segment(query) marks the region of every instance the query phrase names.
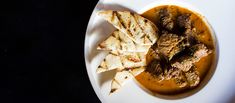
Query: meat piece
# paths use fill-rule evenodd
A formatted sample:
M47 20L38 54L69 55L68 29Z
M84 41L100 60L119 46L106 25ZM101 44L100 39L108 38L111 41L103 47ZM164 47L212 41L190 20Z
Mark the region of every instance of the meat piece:
M177 85L182 88L187 86L188 84L186 79L184 75L180 75L182 76L179 76L175 78L173 78L173 79L176 84Z
M177 23L180 28L185 28L186 29L191 28L191 23L190 14L183 14L177 17Z
M160 64L160 61L159 61L155 59L153 60L152 60L150 64L148 66L146 70L146 71L151 73L155 75L159 75L159 74L163 73L163 71Z
M194 69L197 69L193 66L188 72L185 72L185 76L187 80L190 87L194 87L198 85L200 81L199 73Z
M167 10L167 8L163 8L165 9L161 9L159 13L160 19L160 23L162 27L166 29L171 31L174 27L174 23L172 19L172 14L168 12L170 11Z
M156 59L154 59L154 61L153 59L147 67L146 70L148 72L155 77L156 77L160 80L159 81L164 79L163 76L163 70L160 64L160 61Z
M164 34L162 34L157 42L157 48L154 50L159 53L160 53L169 58L173 57L174 53L171 53L172 49L177 46L180 42L184 40L184 37L176 35L177 34L166 33Z
M196 70L195 66L193 66L189 71L185 72L184 72L177 68L171 67L170 68L164 75L164 79L166 80L170 80L170 79L174 80L174 81L176 84L177 85L180 87L184 87L188 85L190 87L194 87L198 85L200 81L199 73Z
M182 51L188 46L189 46L189 43L183 41L180 43L171 50L168 56L169 58L170 61L173 57L175 55Z
M169 67L168 71L164 72L164 76L165 80L169 80L176 77L180 75L181 71L177 68L175 68Z
M160 57L158 53L157 54L153 48L150 48L147 55L146 54L146 58L148 61L152 61L154 59L160 60Z
M189 49L189 54L187 54L181 57L176 61L171 64L172 66L181 70L185 72L186 72L192 67L194 63L199 61L201 58L206 56L210 54L211 53L211 49L210 51L204 44L197 44L193 46Z
M185 35L189 35L194 36L196 35L196 28L187 28L184 32Z
M196 34L196 28L193 28L191 19L190 18L190 14L181 14L181 15L177 17L176 22L177 20L177 24L180 28L181 29L183 30L183 35L185 36L186 40L189 45L193 45L197 43L197 41L195 37L197 36L195 36Z
M186 29L184 33L187 43L187 44L192 45L196 45L194 44L198 43L198 41L196 37L197 32L196 29L197 28L190 28Z
M165 80L170 80L171 79L175 82L177 86L182 87L180 88L187 86L188 85L187 80L184 74L180 69L176 68L173 68L171 66L167 73L166 72L164 76Z

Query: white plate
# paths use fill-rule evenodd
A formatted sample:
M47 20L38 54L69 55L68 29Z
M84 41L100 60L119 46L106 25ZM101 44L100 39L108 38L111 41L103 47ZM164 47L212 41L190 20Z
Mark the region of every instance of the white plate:
M85 56L85 60L88 74L93 87L96 93L100 100L104 103L162 103L166 102L191 103L214 103L235 102L235 83L235 64L234 60L235 56L235 16L235 2L231 0L224 1L218 0L165 0L100 0L96 6L92 14L88 25L86 34L84 50ZM216 70L213 76L206 86L200 90L200 91L193 95L185 98L173 100L162 99L151 95L142 89L133 81L131 81L128 83L116 93L109 95L110 85L111 80L114 75L113 71L100 74L96 74L96 68L107 53L102 51L102 52L96 50L97 44L106 38L115 28L104 20L96 15L97 11L101 9L122 10L130 10L141 14L145 11L150 9L156 5L169 4L181 5L185 7L190 8L200 13L205 16L213 28L216 34L218 40L219 48L219 59Z

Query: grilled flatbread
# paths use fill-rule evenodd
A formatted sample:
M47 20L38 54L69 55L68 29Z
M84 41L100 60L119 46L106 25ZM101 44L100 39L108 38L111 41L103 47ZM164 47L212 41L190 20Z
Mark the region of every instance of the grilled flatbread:
M151 46L152 45L141 45L137 44L127 36L125 34L118 30L115 31L104 41L99 44L97 48L99 50L107 50L112 51L129 52L147 52L148 50Z
M124 68L122 64L122 62L120 56L110 53L109 53L101 63L98 67L96 72L99 73L115 69L120 68Z
M99 15L112 24L119 30L125 34L131 39L138 44L143 45L151 45L155 43L158 38L158 28L149 20L140 16L140 15L132 13L128 11L117 11L108 10L104 11L101 11L97 14Z
M97 69L97 73L99 73L115 69L121 70L127 68L131 68L143 66L147 66L146 65L145 53L135 53L125 52L121 53L115 52L110 52L101 63L98 67Z
M110 94L113 93L124 85L126 84L124 83L126 83L133 78L145 70L145 67L136 67L138 68L128 69L124 69L120 71L118 71L112 81L111 85L111 89Z

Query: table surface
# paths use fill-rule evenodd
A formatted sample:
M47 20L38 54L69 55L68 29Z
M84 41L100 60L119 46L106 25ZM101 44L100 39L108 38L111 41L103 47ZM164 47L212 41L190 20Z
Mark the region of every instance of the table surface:
M7 82L5 78L2 83L1 93L3 93L0 102L3 103L56 103L60 102L69 103L98 103L100 102L95 93L89 81L85 65L84 56L84 43L86 28L93 9L98 1L99 0L24 0L1 0L0 4L0 59L3 70L7 69L7 73L3 72L3 76L7 74Z

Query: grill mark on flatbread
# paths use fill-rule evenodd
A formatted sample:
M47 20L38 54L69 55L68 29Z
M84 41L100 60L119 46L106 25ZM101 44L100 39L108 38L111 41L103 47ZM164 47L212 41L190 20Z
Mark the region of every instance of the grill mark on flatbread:
M102 68L101 64L100 66L99 64L98 68Z
M112 14L111 21L114 21L115 16L115 12L117 11L113 11Z
M124 66L124 63L122 62L120 63ZM126 68L124 68L124 69L125 69Z
M118 34L116 38L120 41L120 50L123 50L123 48L121 44L122 39L121 38L119 34Z
M132 68L124 68L123 71L128 71Z
M113 81L116 82L119 86L123 86L118 82L118 79L117 81L114 77Z
M110 52L111 54L115 56L119 56L120 55L112 52Z
M110 92L111 93L115 92L117 89L118 88L112 88Z
M117 17L123 27L124 28L125 28L129 35L130 34L132 36L134 35L129 31L131 30L127 29L127 26L126 26L121 18L120 14L116 11L115 12Z
M135 46L135 50L137 50L137 45L139 45L135 43L137 42L133 42Z
M102 49L107 47L101 44L100 44L98 46Z
M132 21L133 24L135 25L135 28L130 27L131 25L129 26L130 29L132 29L132 32L133 32L139 35L138 36L141 35L140 37L141 40L143 38L145 37L146 33L143 32L143 30L137 20L136 20L135 15L134 13L130 13L130 19L133 19L133 21L132 20L130 20L130 23ZM138 31L135 30L137 29ZM145 41L144 41L145 44ZM142 34L142 35L141 34Z
M143 30L143 29L140 25L136 19L136 18L132 12L131 15L134 19L138 27L140 28L141 32L143 32L145 34L140 37L143 38L147 35ZM134 28L134 32L135 30L137 28ZM151 39L150 41L152 42Z
M125 29L129 30L127 31L131 33L129 29L131 25L130 26L131 22L132 21L128 21L127 23L127 27L129 27Z
M121 44L120 45L120 50L123 50L123 48Z
M141 38L147 37L147 40L148 38L151 43L153 43L153 42L150 38L150 36L142 29L144 29L139 23L137 20L136 16L132 15L137 23L137 25L140 27L141 31L146 35L141 36ZM148 20L146 19L142 20L145 22L143 23L148 23Z
M122 41L119 34L118 33L116 38L120 41ZM118 31L119 31L119 30L118 29Z
M147 38L149 39L151 43L155 42L151 40L149 35L146 34L148 33L145 33ZM145 18L144 22L147 23L147 20ZM140 26L142 29L142 30L145 29ZM143 30L143 32L144 32L144 31Z
M124 24L122 19L119 17L121 17L119 13L116 11L115 12L115 13L118 19L124 28L126 29L126 25Z

